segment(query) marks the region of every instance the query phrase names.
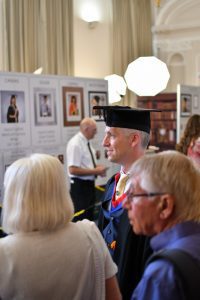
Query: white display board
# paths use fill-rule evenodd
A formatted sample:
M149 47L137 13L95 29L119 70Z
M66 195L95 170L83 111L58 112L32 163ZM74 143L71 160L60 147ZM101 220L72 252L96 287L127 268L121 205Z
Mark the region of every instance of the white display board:
M200 114L200 87L193 86L181 85L179 84L177 87L177 143L179 142L185 128L187 122L190 117L191 116L195 114Z
M36 76L34 77L30 77L29 81L30 101L31 118L30 119L31 125L32 141L32 145L35 147L40 146L61 145L61 132L60 128L61 124L60 119L59 91L58 80L54 77L50 77Z
M1 140L0 147L0 151L6 151L12 149L14 149L30 147L31 143L30 120L30 112L29 89L29 83L28 79L25 74L22 75L9 73L1 74L0 72L0 116L1 120L0 133ZM11 97L15 96L17 104L18 112L18 123L8 123L8 113L11 101Z
M102 145L102 141L104 136L105 124L91 107L96 104L103 105L108 105L108 90L107 81L102 79L79 78L63 76L41 75L18 73L0 72L0 136L1 140L0 147L0 201L2 201L3 195L3 180L5 171L8 166L17 159L35 153L47 153L58 157L63 164L66 174L67 181L66 152L66 145L70 138L79 131L79 125L81 120L85 117L93 117L97 122L98 133L92 141L93 147L95 148L97 161L100 164L104 164L109 168L106 177L98 177L96 181L96 185L104 185L110 177L119 170L119 166L111 163L107 160L105 151ZM9 106L11 105L13 95L15 98L17 113L17 122L11 122Z

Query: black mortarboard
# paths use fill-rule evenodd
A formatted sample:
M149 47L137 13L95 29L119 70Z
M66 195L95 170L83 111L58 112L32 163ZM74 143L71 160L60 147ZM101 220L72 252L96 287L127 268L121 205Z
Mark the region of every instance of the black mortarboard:
M108 127L114 127L127 128L139 130L149 133L150 133L150 113L153 112L159 111L161 110L152 109L132 108L128 106L94 106L93 109L95 109L99 110L99 115L101 115L101 111L103 111L103 115L104 119L105 122Z

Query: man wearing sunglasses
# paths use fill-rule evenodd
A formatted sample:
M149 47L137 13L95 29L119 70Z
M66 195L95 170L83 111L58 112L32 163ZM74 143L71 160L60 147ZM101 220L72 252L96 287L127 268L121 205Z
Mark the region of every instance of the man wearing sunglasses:
M99 228L109 249L114 261L118 266L118 273L117 275L123 299L130 299L133 289L137 284L141 277L143 269L146 259L150 253L150 249L148 245L148 240L143 236L138 236L134 234L129 223L126 210L123 209L122 204L130 184L129 172L133 162L144 155L149 142L150 132L150 112L153 110L134 109L122 106L96 106L95 109L103 114L106 125L105 134L103 145L107 152L108 161L114 162L121 165L120 173L115 175L108 181L99 217Z
M189 266L199 265L199 271L196 276L199 282L200 264L200 198L199 194L200 180L200 174L198 170L190 159L184 155L174 151L167 151L156 154L142 157L134 163L130 171L131 183L126 197L123 202L123 206L128 212L128 217L134 233L138 235L144 235L152 237L150 241L151 247L155 253L160 253L159 251L167 249L178 249L189 255ZM140 282L134 292L131 299L145 300L150 299L156 300L161 299L199 299L199 290L195 298L186 293L190 292L188 281L183 284L181 273L177 272L175 266L165 259L161 258L149 263L145 269L143 276ZM193 283L196 274L194 272L188 276L194 276ZM184 273L189 269L185 268ZM183 264L187 262L184 259Z

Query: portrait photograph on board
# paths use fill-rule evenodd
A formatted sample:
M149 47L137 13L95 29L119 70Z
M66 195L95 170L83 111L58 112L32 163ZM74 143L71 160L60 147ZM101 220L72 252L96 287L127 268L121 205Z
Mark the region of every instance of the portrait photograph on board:
M25 123L25 95L24 91L0 91L1 111L1 123Z
M99 118L99 113L98 109L93 109L93 106L100 105L100 106L104 106L108 105L107 96L107 92L91 91L88 92L89 102L89 116L93 118L98 121L98 120L101 121L104 119Z
M63 87L63 112L64 126L77 126L81 123L79 122L84 118L83 99L83 88L77 87Z
M184 117L190 116L192 108L192 98L191 94L181 94L181 115L182 117L186 116Z
M56 115L55 96L55 90L47 90L35 89L34 92L35 113L35 124L36 126L47 125L45 126L51 125L55 125L57 124L56 119Z

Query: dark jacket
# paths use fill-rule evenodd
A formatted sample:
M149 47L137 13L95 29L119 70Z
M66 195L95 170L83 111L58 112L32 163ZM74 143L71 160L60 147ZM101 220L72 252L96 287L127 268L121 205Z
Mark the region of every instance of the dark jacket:
M118 267L118 272L117 276L123 298L124 299L130 299L132 293L141 278L143 271L144 266L147 259L152 252L149 245L149 239L143 236L135 235L130 225L126 210L124 210L119 218L119 223L117 229L116 248L113 255L113 259ZM107 183L103 201L102 206L107 202L111 201L115 183L114 175ZM105 217L102 208L101 208L99 217L99 221L98 225L101 232L103 233L103 231L109 222Z

